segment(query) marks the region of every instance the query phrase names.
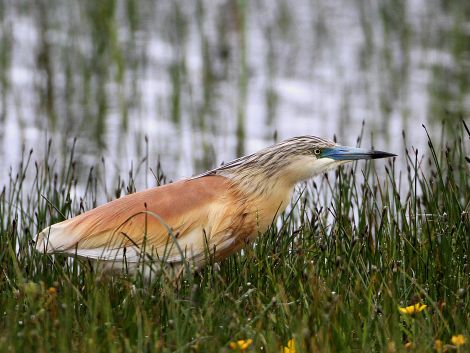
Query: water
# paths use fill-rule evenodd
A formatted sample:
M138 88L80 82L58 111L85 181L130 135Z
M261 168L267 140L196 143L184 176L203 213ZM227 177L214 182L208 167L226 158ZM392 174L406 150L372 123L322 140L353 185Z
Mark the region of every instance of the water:
M421 125L425 124L436 137L440 136L443 120L446 134L451 134L460 128L459 121L470 117L470 3L466 1L343 1L298 0L294 5L288 1L186 1L114 0L73 2L54 0L29 1L3 0L0 4L0 178L5 181L10 166L18 164L23 146L34 149L33 160L41 161L48 137L53 139L54 157L63 159L77 136L77 158L85 173L105 157L108 175L122 174L138 166L148 147L149 160L146 165L155 168L158 159L170 179L196 174L239 155L252 152L275 141L295 135L310 134L337 139L342 144L354 145L365 121L363 145L403 154L402 130L406 130L408 143L423 152L426 148L426 135ZM144 187L152 177L150 173L141 173L138 183Z

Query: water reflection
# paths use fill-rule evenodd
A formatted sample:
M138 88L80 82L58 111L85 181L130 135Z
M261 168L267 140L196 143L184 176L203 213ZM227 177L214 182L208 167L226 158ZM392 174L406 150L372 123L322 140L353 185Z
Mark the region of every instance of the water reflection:
M311 134L330 137L334 134L345 144L354 144L365 120L364 144L398 152L402 149L401 132L406 129L409 142L421 148L427 144L422 122L437 130L445 119L448 132L454 132L459 120L468 116L470 109L470 5L465 1L384 1L377 3L364 0L340 1L300 0L293 5L288 1L189 1L113 0L72 2L55 0L15 1L0 3L0 76L1 98L0 121L0 164L3 181L9 166L19 161L22 145L35 148L35 158L40 159L48 136L52 136L55 157L64 158L74 138L78 136L77 157L84 166L96 165L104 155L112 174L126 171L148 151L149 165L160 163L172 179L193 174L277 140L294 135Z

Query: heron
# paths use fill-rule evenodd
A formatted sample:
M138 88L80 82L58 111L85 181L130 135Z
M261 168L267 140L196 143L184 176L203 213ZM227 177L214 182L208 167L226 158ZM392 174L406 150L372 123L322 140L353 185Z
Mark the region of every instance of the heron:
M265 231L287 207L296 184L354 160L394 157L392 153L340 145L330 140L313 136L298 136L283 141L246 156L239 158L199 175L124 196L66 220L49 226L37 234L35 247L40 252L49 254L58 253L98 261L105 270L137 271L143 258L158 259L161 263L175 266L190 263L193 268L200 268L209 260L218 262L238 251Z

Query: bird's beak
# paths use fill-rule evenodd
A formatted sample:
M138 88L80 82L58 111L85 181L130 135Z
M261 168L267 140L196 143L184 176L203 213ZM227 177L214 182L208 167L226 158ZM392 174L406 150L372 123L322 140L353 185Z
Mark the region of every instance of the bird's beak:
M397 156L391 153L373 150L370 150L359 148L343 146L336 146L329 148L324 148L319 158L329 158L335 160L347 161L348 160L373 159L392 157Z

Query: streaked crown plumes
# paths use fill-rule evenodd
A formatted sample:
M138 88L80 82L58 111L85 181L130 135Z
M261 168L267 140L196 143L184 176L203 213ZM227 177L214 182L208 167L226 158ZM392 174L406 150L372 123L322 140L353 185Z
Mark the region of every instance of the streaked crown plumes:
M234 160L215 169L209 171L199 176L212 175L220 175L228 178L238 185L257 192L264 192L273 183L256 183L254 179L277 179L278 174L286 170L286 166L290 165L298 159L303 157L310 156L314 157L316 150L335 146L336 145L333 141L313 136L298 136L286 140L265 148L257 152Z

